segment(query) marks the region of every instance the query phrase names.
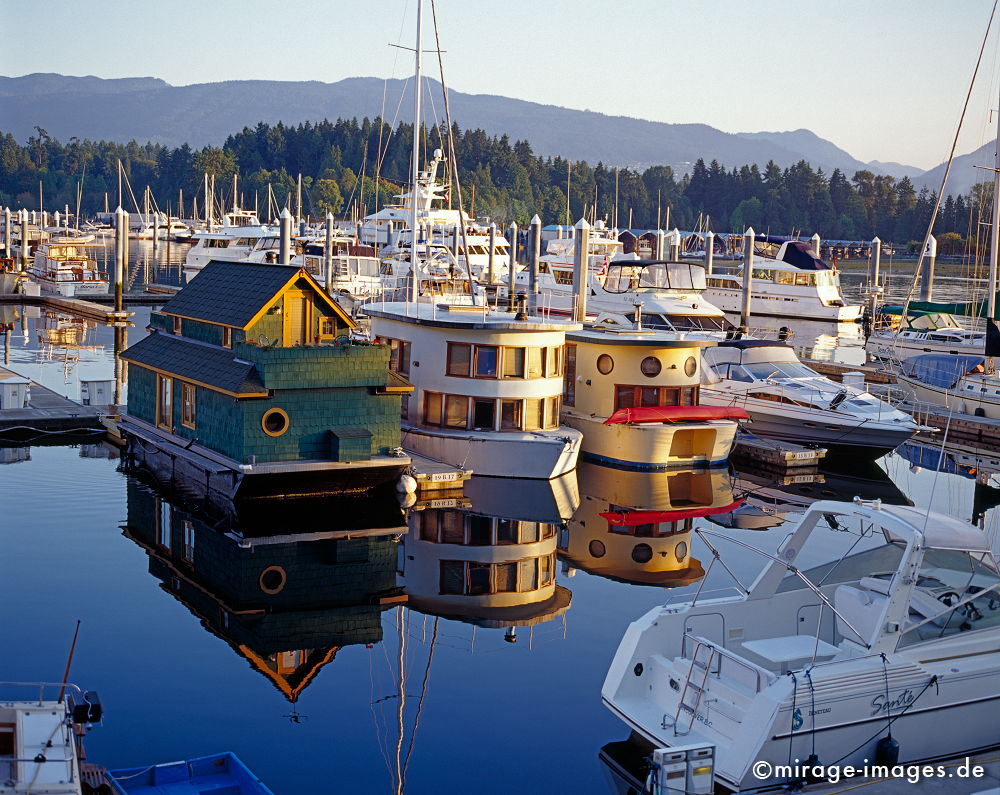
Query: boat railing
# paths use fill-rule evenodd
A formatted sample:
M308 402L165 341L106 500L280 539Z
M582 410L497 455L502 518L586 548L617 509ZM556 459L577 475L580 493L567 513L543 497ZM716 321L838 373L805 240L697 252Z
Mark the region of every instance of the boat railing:
M736 596L742 596L745 592L736 586L725 586L719 588L703 590L694 595L683 592L673 592L664 603L664 607L672 607L677 605L689 603L694 604L696 595L698 602L707 598L720 598Z
M687 659L693 659L688 656L687 648L689 640L697 645L708 647L714 650L719 659L719 664L715 670L709 670L709 674L721 679L723 672L723 663L728 662L739 670L748 672L753 680L754 693L760 693L764 688L767 675L758 667L729 651L719 644L701 637L697 637L685 631L682 639L681 656Z
M45 702L47 693L52 694L48 701L61 701L64 697L67 690L72 691L83 700L84 692L79 686L71 683L8 681L0 681L0 703L25 700L21 698L11 698L7 696L8 690L16 690L27 691L32 695L37 692L37 700L40 705Z

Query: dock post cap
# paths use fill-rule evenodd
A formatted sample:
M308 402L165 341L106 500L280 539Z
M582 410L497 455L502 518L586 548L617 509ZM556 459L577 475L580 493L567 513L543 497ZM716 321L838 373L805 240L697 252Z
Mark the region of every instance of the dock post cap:
M752 237L756 235L755 230L751 227L747 227L747 228L744 233L745 238L746 237Z
M818 232L811 236L810 240L814 240L813 241L821 239L818 233Z
M586 219L581 217L575 225L575 229L586 230L590 230L591 226Z
M509 227L511 229L516 230L518 229L518 225L516 221L512 221Z
M291 218L292 216L288 208L286 207L281 210L279 217L283 219L286 218Z
M334 220L334 216L332 212L328 212L326 216L326 220L331 222Z
M541 225L541 221L540 216L536 213L530 220L529 224L533 226L537 225Z
M872 244L878 244L882 242L878 236L875 236L871 241Z

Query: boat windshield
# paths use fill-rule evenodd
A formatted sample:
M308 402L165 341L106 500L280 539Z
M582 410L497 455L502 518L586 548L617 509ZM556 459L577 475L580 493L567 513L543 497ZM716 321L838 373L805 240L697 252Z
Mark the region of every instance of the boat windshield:
M643 325L649 328L677 331L725 331L733 326L726 318L720 316L696 315L668 315L642 312L642 319Z
M604 285L604 289L612 293L617 293L671 290L702 290L706 289L705 270L700 266L687 263L674 263L656 262L647 264L631 262L629 263L610 263Z
M760 362L748 364L738 365L730 363L721 363L712 367L720 376L736 380L749 382L776 379L792 379L820 377L818 373L798 362Z

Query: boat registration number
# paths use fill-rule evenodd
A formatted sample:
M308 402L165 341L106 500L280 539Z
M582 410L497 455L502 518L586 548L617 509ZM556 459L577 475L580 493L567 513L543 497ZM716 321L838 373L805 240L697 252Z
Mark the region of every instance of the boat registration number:
M444 482L457 480L459 476L457 472L449 472L445 473L431 473L430 478L431 482Z
M458 506L458 501L454 498L450 498L448 499L438 499L432 500L427 503L427 508L448 508Z
M812 458L816 455L813 451L807 450L805 451L801 451L793 453L793 460L803 460Z

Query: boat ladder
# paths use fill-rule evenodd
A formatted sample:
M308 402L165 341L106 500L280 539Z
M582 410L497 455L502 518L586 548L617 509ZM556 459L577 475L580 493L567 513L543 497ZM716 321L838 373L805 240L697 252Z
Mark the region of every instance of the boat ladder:
M706 687L708 677L713 664L718 656L718 650L711 644L698 639L695 646L687 676L683 686L677 708L673 720L674 736L684 736L690 732ZM687 721L686 728L681 729L682 714Z

